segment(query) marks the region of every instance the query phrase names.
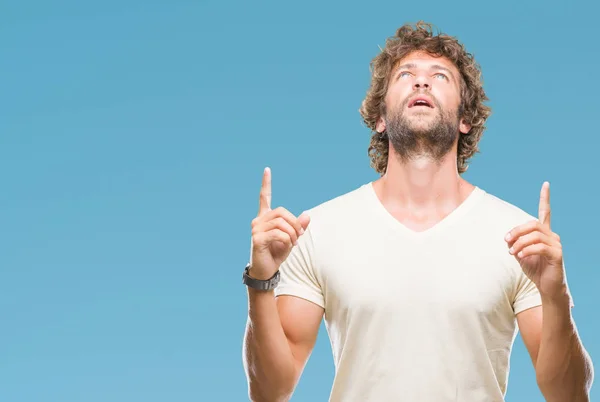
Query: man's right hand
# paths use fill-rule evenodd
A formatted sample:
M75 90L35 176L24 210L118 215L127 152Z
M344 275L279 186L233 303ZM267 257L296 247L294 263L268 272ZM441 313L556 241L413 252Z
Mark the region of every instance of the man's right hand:
M259 200L259 211L257 216L252 222L252 236L251 263L249 273L251 277L261 280L270 279L278 270L280 266L290 253L292 249L297 243L298 238L304 233L310 221L309 215L303 213L297 218L282 206L271 211L271 172L269 168L265 168L263 176Z

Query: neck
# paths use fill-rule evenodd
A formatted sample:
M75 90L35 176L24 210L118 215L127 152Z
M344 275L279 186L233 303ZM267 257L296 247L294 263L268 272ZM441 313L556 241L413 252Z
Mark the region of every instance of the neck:
M375 184L379 194L384 202L393 204L397 207L415 210L451 210L460 204L468 195L474 187L461 178L458 172L457 161L457 145L440 160L436 161L426 155L419 155L406 160L399 158L390 143L388 163L386 173Z

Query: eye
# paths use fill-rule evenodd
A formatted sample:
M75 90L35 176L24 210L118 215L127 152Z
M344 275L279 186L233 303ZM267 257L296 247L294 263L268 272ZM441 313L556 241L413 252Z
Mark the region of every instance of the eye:
M448 77L445 75L441 73L438 73L433 76L436 78L441 78L443 80L448 80Z
M407 71L403 71L398 74L398 78L406 78L410 76L411 74L411 73Z

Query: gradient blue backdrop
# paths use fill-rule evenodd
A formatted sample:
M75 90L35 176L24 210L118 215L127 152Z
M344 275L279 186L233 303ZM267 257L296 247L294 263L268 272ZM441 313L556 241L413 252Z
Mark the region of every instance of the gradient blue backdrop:
M366 154L370 132L362 125L358 110L369 83L369 61L400 24L424 19L462 40L480 62L494 113L466 178L486 190L536 215L541 182L551 181L554 227L564 241L568 278L577 305L573 312L583 339L593 358L600 355L598 243L599 235L598 100L600 85L596 7L594 3L533 1L505 2L374 2L118 1L96 2L62 1L15 1L3 3L0 18L2 53L0 60L0 366L0 400L10 402L247 401L241 349L248 302L240 275L248 258L250 223L256 212L262 168L267 165L273 169L273 203L299 213L376 177ZM293 401L325 401L334 375L331 350L323 328ZM542 402L528 355L519 337L514 348L507 401Z

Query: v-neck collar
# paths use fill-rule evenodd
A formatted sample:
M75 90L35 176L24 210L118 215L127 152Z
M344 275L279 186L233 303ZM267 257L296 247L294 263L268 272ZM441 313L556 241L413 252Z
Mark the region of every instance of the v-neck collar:
M373 186L373 182L368 182L364 186L368 197L372 203L377 214L381 217L395 230L405 235L417 238L425 237L444 229L455 222L463 216L482 198L485 193L484 190L476 186L462 203L461 203L447 215L431 227L422 231L416 231L403 224L387 210L379 198Z

